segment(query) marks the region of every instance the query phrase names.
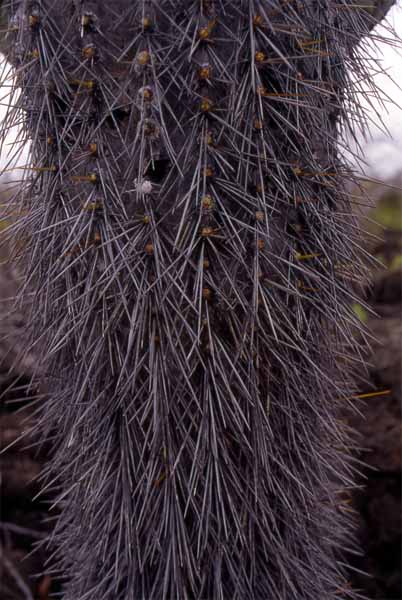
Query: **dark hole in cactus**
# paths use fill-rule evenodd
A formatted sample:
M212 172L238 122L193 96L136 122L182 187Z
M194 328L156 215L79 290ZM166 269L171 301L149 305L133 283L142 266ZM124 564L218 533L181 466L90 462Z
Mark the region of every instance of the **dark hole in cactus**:
M170 163L169 159L165 158L161 158L159 159L155 159L149 162L144 174L145 176L155 183L161 183L166 176L170 167Z
M113 129L117 129L122 122L129 116L129 107L119 107L112 110L110 115L105 118L105 121L108 126Z
M62 127L64 127L66 120L66 114L68 114L68 108L66 102L59 96L52 92L49 92L49 96L51 96L50 100L53 104L54 108L55 116L57 119L58 124ZM33 112L30 116L36 123L38 115Z

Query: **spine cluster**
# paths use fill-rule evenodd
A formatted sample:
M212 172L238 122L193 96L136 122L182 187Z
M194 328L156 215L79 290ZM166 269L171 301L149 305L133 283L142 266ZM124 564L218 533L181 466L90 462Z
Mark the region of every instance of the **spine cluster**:
M38 410L39 427L55 448L44 478L44 490L54 489L58 514L53 533L51 565L63 576L65 600L228 600L332 600L354 596L345 579L343 552L353 546L348 505L356 468L351 451L354 437L340 417L354 392L349 376L361 353L353 334L359 325L351 307L363 271L359 235L346 186L348 171L339 153L339 122L352 124L361 118L352 81L368 76L354 48L368 25L363 9L344 0L152 0L12 2L10 30L13 37L14 89L23 89L9 115L9 124L22 113L24 134L31 143L31 163L23 173L23 186L16 197L21 215L13 229L25 262L25 287L32 295L31 337L50 396Z

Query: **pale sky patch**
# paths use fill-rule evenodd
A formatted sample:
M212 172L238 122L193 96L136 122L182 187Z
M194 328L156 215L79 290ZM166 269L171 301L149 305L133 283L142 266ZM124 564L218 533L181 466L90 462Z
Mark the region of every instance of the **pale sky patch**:
M375 32L390 40L393 44L381 43L376 45L373 54L378 60L384 72L374 74L374 81L377 87L381 91L382 103L373 101L374 107L380 114L382 123L377 120L373 109L368 114L376 123L369 122L365 132L368 139L365 142L363 134L359 134L367 167L362 167L366 173L376 178L387 179L391 178L402 171L402 0L398 0L397 4L389 11L386 22L394 31L395 36L385 27L381 24L375 28ZM362 100L363 106L369 107L367 101ZM367 43L363 40L362 44Z

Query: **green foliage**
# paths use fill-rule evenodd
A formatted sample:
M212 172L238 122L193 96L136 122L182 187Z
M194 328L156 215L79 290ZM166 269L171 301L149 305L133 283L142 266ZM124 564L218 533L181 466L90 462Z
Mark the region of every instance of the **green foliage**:
M402 268L402 255L395 255L392 259L390 265L390 269L393 270L397 270Z
M362 305L358 303L354 303L353 305L353 309L355 313L361 322L366 323L368 319L368 314L366 310Z
M394 231L402 231L402 196L400 192L396 191L389 191L381 197L377 205L373 210L370 216L381 226Z

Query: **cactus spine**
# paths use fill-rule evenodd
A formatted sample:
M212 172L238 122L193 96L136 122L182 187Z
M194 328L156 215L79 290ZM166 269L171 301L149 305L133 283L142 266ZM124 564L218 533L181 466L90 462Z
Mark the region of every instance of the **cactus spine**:
M346 583L340 550L353 545L346 505L357 467L350 452L354 436L338 418L353 393L350 374L362 351L352 339L358 323L349 305L362 272L359 238L345 184L349 175L337 145L339 123L360 118L348 68L360 77L368 75L354 48L370 23L362 8L343 0L247 0L71 1L11 2L12 60L16 68L14 86L23 89L8 122L22 109L25 138L32 140L31 165L23 173L23 186L16 199L24 214L13 228L25 256L25 288L32 290L32 346L41 358L39 369L48 386L49 398L37 411L43 437L53 439L55 453L45 475L44 489L55 488L59 513L54 529L52 565L63 575L65 600L214 599L313 600L355 596Z

